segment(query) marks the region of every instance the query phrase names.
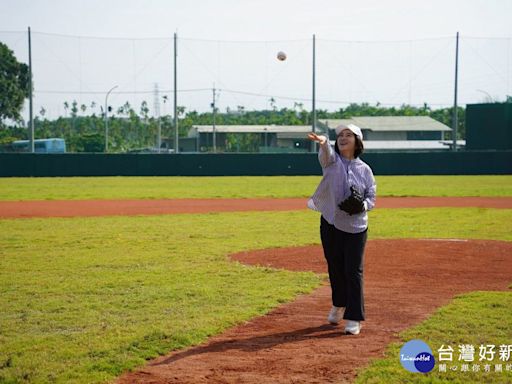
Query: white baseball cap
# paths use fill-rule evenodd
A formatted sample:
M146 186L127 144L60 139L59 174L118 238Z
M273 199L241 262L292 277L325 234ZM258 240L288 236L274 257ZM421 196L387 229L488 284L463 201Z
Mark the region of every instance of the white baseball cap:
M349 129L351 131L360 138L361 142L363 140L363 136L361 128L360 128L354 124L350 124L346 125L345 124L341 124L335 128L336 135L338 136L341 132L341 131L345 129Z

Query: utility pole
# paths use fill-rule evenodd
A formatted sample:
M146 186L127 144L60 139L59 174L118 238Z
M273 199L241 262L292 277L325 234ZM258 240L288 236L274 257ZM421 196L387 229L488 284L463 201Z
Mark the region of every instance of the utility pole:
M211 106L212 106L213 114L213 152L216 153L216 127L215 123L216 111L216 92L215 85L214 83L213 90L213 100Z

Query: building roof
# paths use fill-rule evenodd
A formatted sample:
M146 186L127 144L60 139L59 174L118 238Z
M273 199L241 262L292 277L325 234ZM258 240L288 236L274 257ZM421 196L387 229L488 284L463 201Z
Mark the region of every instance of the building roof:
M312 131L311 125L216 125L215 127L216 133L260 133L264 134L265 132L270 133L298 133L305 134ZM193 125L191 131L195 131L191 134L202 133L209 133L213 132L213 125Z
M451 140L395 140L393 141L369 140L364 142L364 146L365 150L422 150L445 149L449 149L453 143ZM457 145L460 147L464 147L466 143L465 140L457 140ZM336 141L330 140L331 144L334 145Z
M451 128L428 116L357 116L349 119L320 119L320 122L327 125L330 128L335 128L341 124L354 124L363 129L374 131L451 131Z

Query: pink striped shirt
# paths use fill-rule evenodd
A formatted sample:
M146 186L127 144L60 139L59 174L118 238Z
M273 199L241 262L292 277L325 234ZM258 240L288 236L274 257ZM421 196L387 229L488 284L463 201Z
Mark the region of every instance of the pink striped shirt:
M351 160L346 159L338 155L328 141L320 146L318 157L323 170L323 177L315 192L308 202L308 207L314 210L321 212L326 221L333 225L339 230L350 233L357 233L362 232L368 227L368 218L367 211L371 210L375 205L376 197L376 182L372 171L368 164L358 158ZM354 185L364 197L365 211L359 214L350 215L339 209L338 204L350 196L350 187Z

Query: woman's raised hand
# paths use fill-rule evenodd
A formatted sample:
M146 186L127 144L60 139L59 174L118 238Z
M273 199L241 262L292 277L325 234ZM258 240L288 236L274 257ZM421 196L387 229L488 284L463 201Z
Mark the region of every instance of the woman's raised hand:
M327 141L326 137L322 135L318 135L315 133L312 132L308 134L308 138L309 140L317 142L322 145L323 144Z

